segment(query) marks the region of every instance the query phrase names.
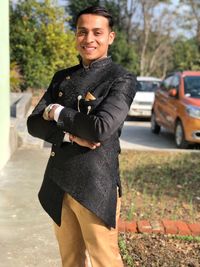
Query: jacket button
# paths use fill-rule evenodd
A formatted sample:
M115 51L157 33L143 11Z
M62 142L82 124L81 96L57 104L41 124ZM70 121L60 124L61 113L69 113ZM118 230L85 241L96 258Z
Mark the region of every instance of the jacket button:
M66 78L68 81L71 77L70 76L66 76Z
M63 96L63 92L60 91L59 93L59 97L62 97Z
M55 152L51 152L51 156L54 157L55 156Z

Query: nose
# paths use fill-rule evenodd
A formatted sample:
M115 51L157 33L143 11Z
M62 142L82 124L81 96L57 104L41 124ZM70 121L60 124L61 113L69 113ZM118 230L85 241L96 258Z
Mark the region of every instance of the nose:
M92 32L88 32L88 33L85 38L85 40L87 43L91 43L94 42L94 36Z

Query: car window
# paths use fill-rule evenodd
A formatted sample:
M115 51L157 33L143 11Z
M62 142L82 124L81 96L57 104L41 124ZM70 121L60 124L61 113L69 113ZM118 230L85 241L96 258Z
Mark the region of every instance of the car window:
M176 88L178 91L179 87L179 83L180 81L179 76L175 75L176 76L173 76L171 83L171 88Z
M184 91L185 95L189 97L200 98L200 76L188 76L184 78Z
M137 91L152 92L153 92L159 87L160 83L159 81L138 81L138 84Z
M162 89L167 91L171 88L172 80L173 76L169 76L171 77L167 77L162 83Z

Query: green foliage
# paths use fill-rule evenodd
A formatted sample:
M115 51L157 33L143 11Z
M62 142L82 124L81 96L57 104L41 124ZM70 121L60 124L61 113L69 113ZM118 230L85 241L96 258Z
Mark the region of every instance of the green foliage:
M11 57L11 61L15 61L20 67L25 80L23 88L32 87L38 88L47 86L54 72L62 68L68 67L77 63L77 54L75 47L74 34L66 26L68 18L64 15L64 11L60 8L52 4L50 0L45 0L41 2L34 0L25 1L21 0L17 3L16 8L10 7L10 37Z
M74 26L74 20L79 11L91 5L104 5L113 15L117 36L109 51L114 61L122 65L129 70L139 76L141 70L147 75L152 75L163 76L167 72L176 69L187 69L196 70L200 68L200 26L196 27L197 32L196 37L189 39L179 37L175 42L170 34L170 27L166 27L166 21L171 21L168 12L171 10L161 10L160 17L154 17L154 12L147 10L146 17L141 17L140 22L134 21L134 17L141 12L141 4L136 0L131 2L127 0L118 1L114 0L86 0L82 1L76 0L68 0L66 9L73 19L69 22L69 16L52 0L18 0L14 7L10 1L10 42L11 62L15 62L15 66L11 65L11 84L12 90L16 90L19 86L23 89L30 87L38 88L47 86L54 72L59 69L68 67L77 63L77 53L75 49L75 42L74 33L69 29L69 25ZM196 21L195 25L200 25L199 20L199 5L196 1L182 0L181 2L188 5L190 11L186 17L185 22L191 26ZM145 19L150 21L146 26L150 27L148 34L147 42L144 42L144 26L141 22ZM171 1L162 1L149 3L149 7L158 5L163 2L169 7ZM162 20L166 15L166 19Z
M200 243L200 237L198 236L183 236L175 235L177 236L172 236L173 239L183 240L184 241L191 242L195 242Z
M111 46L109 52L115 62L122 65L122 66L135 74L139 74L139 59L138 55L136 51L136 45L133 43L128 42L128 34L125 30L125 25L123 25L121 18L122 17L122 13L127 4L126 0L120 1L122 2L117 2L114 0L104 0L106 1L102 1L104 5L111 13L113 17L115 27L116 37L114 42Z
M111 45L110 50L110 54L115 62L120 64L126 68L130 71L134 72L136 75L139 71L139 62L138 57L136 53L135 46L132 44L128 44L128 42L126 40L126 35L124 32L120 31L116 31L116 38L113 44Z
M115 0L104 0L106 1L102 1L102 3L106 8L112 15L115 27L117 30L118 31L123 31L125 25L123 25L123 23L121 19L121 7L123 11L124 6L123 5L125 1L118 1L117 4Z
M128 240L127 240L125 235L120 235L119 238L119 246L121 253L122 258L125 263L126 261L127 266L134 267L134 264L133 259L131 255L130 247L128 243Z
M70 1L65 1L68 3L66 7L66 11L70 14L71 17L70 24L72 28L75 28L75 21L76 17L80 11L90 6L104 6L111 12L113 16L114 24L116 25L117 29L121 30L122 28L122 22L120 19L120 9L123 5L124 8L124 3L127 3L124 0L119 3L114 0L106 0L102 1L98 0L81 0L83 1L77 0L68 0Z
M77 0L70 0L69 2L68 0L68 5L66 9L69 13L71 16L70 24L73 29L75 28L75 21L76 17L80 11L86 8L86 7L93 6L98 6L100 5L100 1L98 0L81 0L83 1Z
M20 69L16 62L12 62L10 65L10 87L12 92L18 92L20 91L20 87L23 82L23 78L20 72Z
M197 43L195 39L191 39L187 40L187 39L180 38L174 43L173 50L173 55L174 65L173 63L174 69L189 70L199 70L200 66L200 56Z

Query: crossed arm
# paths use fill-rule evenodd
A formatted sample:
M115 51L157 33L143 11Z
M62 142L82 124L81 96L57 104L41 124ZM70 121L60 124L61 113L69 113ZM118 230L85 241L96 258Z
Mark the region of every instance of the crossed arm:
M90 148L91 149L95 149L100 146L100 142L96 143L97 142L92 142L90 141L79 137L71 134L68 134L68 138L70 142L74 142L81 146ZM43 118L49 121L51 121L55 120L55 114L56 110L61 106L58 104L54 104L49 112L46 115L46 109L43 114Z
M70 134L71 141L75 142L80 145L94 149L100 145L103 141L107 139L121 126L127 115L131 103L135 93L135 76L126 73L125 75L116 79L112 84L109 93L99 106L97 108L94 115L88 115L77 111L71 108L65 107L61 110L59 117L58 122L53 121L55 111L57 107L53 108L49 113L50 121L44 120L42 115L46 107L53 102L52 99L54 99L53 94L55 90L51 84L49 88L33 112L28 119L27 124L29 133L34 136L55 144L60 145L62 144L65 132L71 133Z

